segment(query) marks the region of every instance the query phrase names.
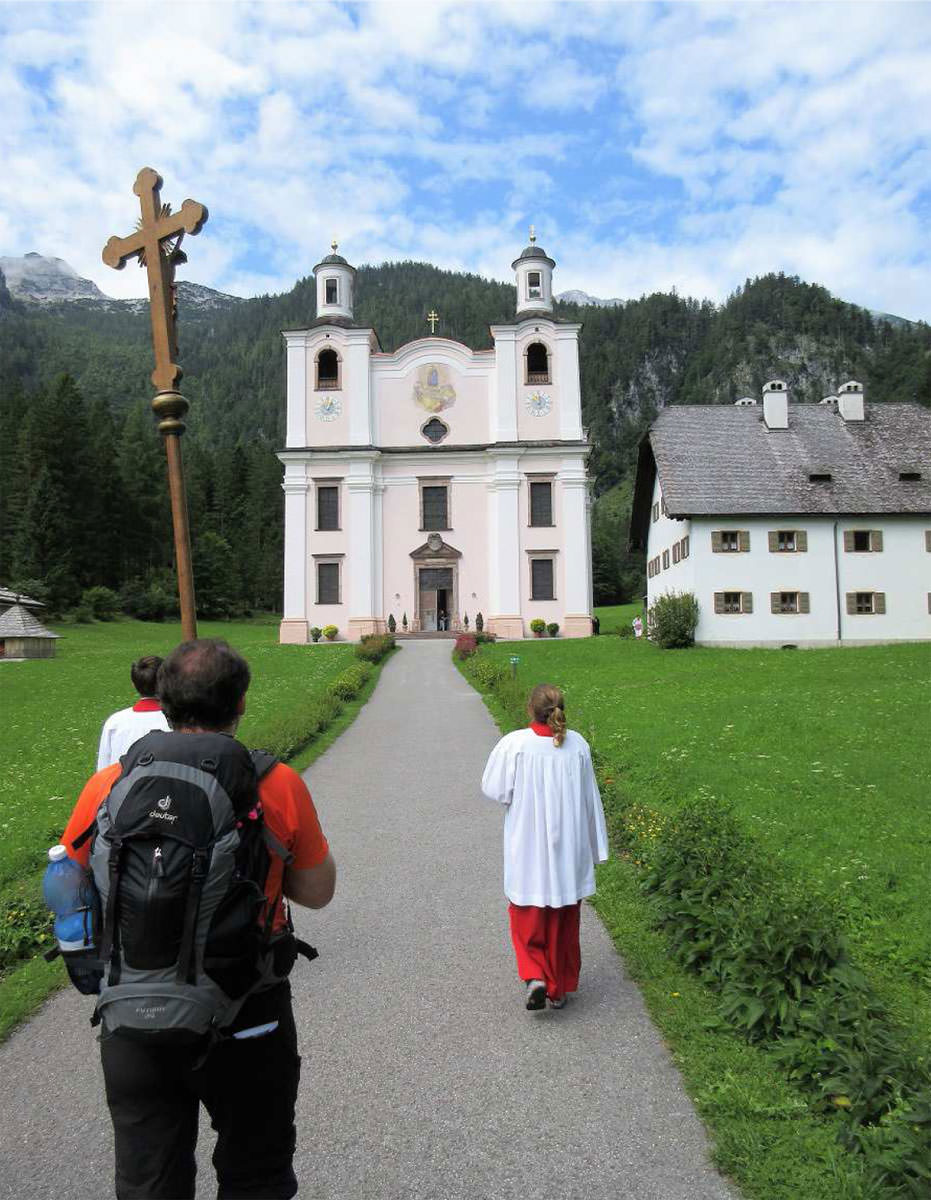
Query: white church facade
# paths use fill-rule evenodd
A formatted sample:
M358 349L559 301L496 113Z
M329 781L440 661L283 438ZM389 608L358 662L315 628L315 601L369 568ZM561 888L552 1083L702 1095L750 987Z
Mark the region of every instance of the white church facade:
M560 636L588 636L592 630L590 507L587 466L590 447L582 425L578 349L579 325L560 322L553 315L552 274L555 263L532 238L514 263L518 309L512 322L491 327L492 348L476 350L434 333L384 353L374 330L353 322L355 270L334 248L315 268L317 316L307 327L283 332L287 348L287 425L284 451L285 541L283 643L307 643L310 629L335 625L342 640L385 631L392 616L399 632L426 633L474 628L479 613L486 630L505 638L525 638L535 617L560 626Z
M762 405L748 397L731 406L670 406L663 409L641 444L631 522L631 546L647 551L647 609L665 592L692 592L700 604L696 643L727 646L828 646L931 639L931 411L916 404L883 403L866 406L862 385L850 380L819 404L789 404L786 382L776 379L763 387Z

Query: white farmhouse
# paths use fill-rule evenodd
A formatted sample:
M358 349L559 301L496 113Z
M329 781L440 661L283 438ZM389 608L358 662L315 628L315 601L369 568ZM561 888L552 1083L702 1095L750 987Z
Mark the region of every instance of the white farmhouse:
M663 410L641 443L631 522L631 546L647 551L647 606L666 592L692 592L701 606L695 641L710 645L811 646L931 639L931 411L915 404L885 403L865 406L862 385L852 380L819 404L789 404L786 383L776 379L764 385L762 405L749 398L730 406L670 406Z
M508 639L526 636L534 617L559 625L562 636L588 636L592 630L589 492L586 465L591 446L582 427L578 351L579 326L553 318L552 261L530 233L531 241L514 262L518 301L514 321L491 327L492 349L478 350L434 333L437 314L425 314L431 333L387 354L381 350L375 331L353 321L355 270L334 248L315 268L317 317L305 327L287 332L287 432L284 452L285 530L284 616L280 629L281 642L306 643L310 628L335 625L343 639L384 631L392 616L399 630L427 633L473 627L480 612L486 629Z

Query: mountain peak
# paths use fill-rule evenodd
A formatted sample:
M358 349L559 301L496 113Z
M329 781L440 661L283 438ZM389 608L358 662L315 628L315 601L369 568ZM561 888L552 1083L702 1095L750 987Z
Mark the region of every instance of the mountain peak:
M5 276L10 293L17 299L43 304L75 300L103 300L108 299L92 281L84 279L63 259L44 255L33 251L21 257L0 257L0 268Z

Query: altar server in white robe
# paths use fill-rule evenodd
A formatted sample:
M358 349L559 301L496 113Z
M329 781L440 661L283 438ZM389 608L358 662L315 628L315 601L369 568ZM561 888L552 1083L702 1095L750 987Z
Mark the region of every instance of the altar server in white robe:
M539 1010L549 1000L551 1007L562 1008L568 993L577 991L581 961L579 941L580 901L596 891L594 865L608 858L608 843L604 814L588 744L580 734L567 729L563 693L553 685L541 684L534 689L528 702L529 727L505 735L491 752L481 781L484 795L506 806L504 829L504 890L509 903L510 928L520 978L526 983L526 1009Z
M143 656L133 663L130 672L131 680L139 695L139 699L131 706L113 713L104 723L99 740L97 770L117 762L137 740L152 730L168 731L169 727L156 694L156 686L158 669L163 660L160 656Z

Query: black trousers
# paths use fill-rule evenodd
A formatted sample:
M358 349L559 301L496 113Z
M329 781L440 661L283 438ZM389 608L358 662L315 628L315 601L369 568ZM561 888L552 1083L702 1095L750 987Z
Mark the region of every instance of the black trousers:
M217 1200L290 1200L298 1191L292 1163L296 1142L294 1115L301 1066L288 982L248 1000L235 1024L240 1029L277 1020L280 1026L273 1033L253 1039L230 1039L216 1046L198 1068L202 1047L156 1048L116 1035L101 1039L101 1055L108 1102L115 1134L117 1200L192 1200L195 1194L195 1154L200 1103L205 1105L218 1136L213 1156L218 1182Z

